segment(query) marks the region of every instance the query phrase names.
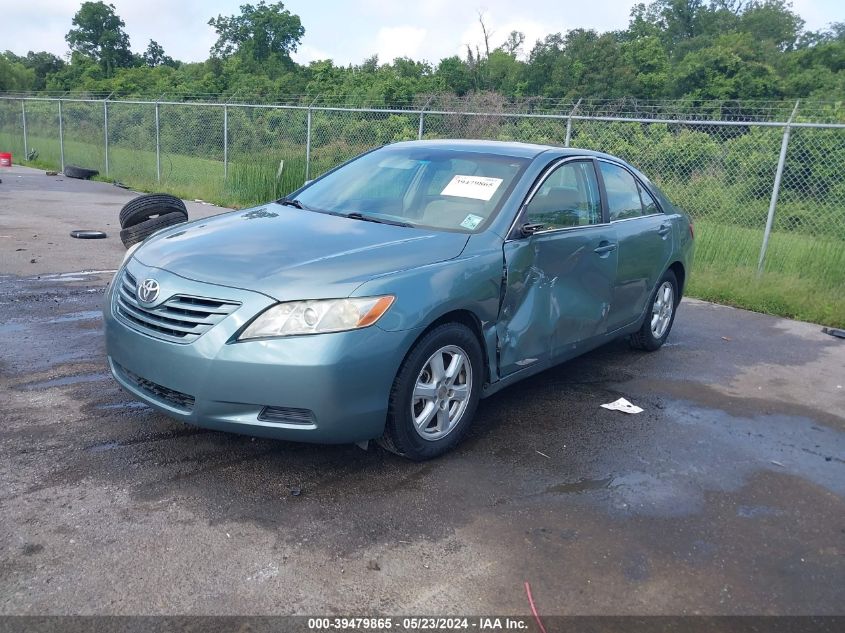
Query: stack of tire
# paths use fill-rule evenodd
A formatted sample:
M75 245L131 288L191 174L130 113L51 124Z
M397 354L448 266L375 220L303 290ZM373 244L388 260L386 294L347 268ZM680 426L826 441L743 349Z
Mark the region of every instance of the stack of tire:
M188 214L184 202L179 198L166 194L155 193L138 196L124 205L120 212L119 217L121 227L120 238L127 249L134 244L141 242L160 229L188 221Z

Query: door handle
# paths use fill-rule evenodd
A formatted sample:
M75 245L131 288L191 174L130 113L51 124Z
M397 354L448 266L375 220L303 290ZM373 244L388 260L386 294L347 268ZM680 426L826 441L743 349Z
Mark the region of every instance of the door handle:
M617 249L617 244L615 243L602 242L598 247L594 249L594 252L602 256L605 256L611 252Z
M665 223L660 225L657 231L659 235L664 236L666 236L671 230L671 225Z

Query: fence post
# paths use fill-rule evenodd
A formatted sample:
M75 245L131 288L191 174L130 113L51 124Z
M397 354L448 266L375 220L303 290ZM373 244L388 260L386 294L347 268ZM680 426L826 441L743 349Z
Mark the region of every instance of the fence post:
M228 177L228 106L224 103L223 110L223 152L224 174L224 181L227 181Z
M155 124L156 146L156 166L157 182L161 183L161 171L160 148L160 120L159 103L157 99L155 103Z
M758 276L762 274L764 266L766 253L770 236L772 230L781 181L788 147L792 123L799 107L800 100L797 100L795 105L784 130L783 138L770 201L762 245L758 262Z
M431 95L421 109L418 130L418 140L422 140L424 132L424 113L426 109L431 102L435 95Z
M62 101L59 97L58 102L59 133L60 155L61 167L61 171L64 172L65 166L64 146L63 133L63 122Z
M25 105L26 101L23 99L21 100L22 112L22 124L23 134L24 154L23 159L28 161L28 144L27 133L26 110Z
M571 111L567 119L566 131L564 144L565 148L570 146L571 137L572 121L572 117L578 108L581 102L581 97L579 99Z
M109 146L108 123L108 96L104 101L104 160L105 174L108 178L110 169L109 164Z
M310 165L311 143L312 114L310 106L307 111L306 132L306 156L305 177L306 183L310 178Z

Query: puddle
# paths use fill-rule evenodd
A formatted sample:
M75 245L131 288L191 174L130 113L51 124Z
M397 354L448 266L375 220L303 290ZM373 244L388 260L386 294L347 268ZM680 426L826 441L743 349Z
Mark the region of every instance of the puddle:
M550 486L546 490L547 492L566 493L581 493L609 488L614 480L613 476L601 479L581 479L575 482L567 482Z
M95 382L107 380L111 375L107 373L89 373L52 379L45 381L25 384L21 386L27 390L47 389L51 388L90 382Z
M86 311L67 314L46 321L46 323L52 324L59 323L82 321L100 319L102 315L101 310L92 310L90 311Z

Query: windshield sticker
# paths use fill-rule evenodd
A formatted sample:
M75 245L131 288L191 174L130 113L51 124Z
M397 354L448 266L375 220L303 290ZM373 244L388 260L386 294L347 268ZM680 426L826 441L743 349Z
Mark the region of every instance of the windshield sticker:
M483 217L476 215L472 214L468 214L465 219L461 222L460 226L470 230L474 230L484 219Z
M498 178L462 175L455 175L443 190L440 195L461 197L489 201L504 180Z

